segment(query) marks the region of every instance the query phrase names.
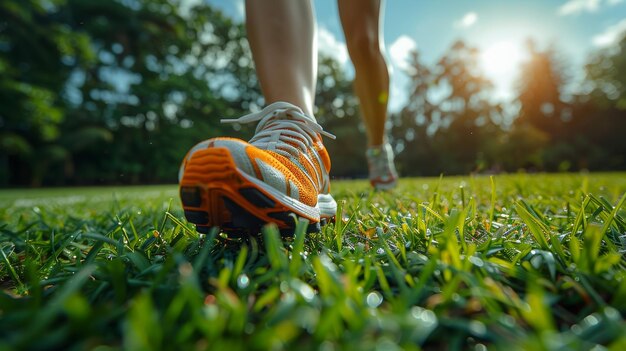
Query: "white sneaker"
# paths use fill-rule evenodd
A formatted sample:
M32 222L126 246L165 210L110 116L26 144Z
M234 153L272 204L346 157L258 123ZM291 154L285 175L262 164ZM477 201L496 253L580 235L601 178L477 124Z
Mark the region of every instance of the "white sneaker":
M395 187L397 184L398 175L395 168L394 161L394 154L390 144L385 142L383 145L376 147L369 147L366 152L369 170L369 177L371 185L378 190L389 190Z
M332 134L326 133L313 117L305 115L300 108L285 102L276 102L257 112L232 120L222 120L227 123L258 123L255 135L249 142L232 138L214 138L201 142L191 149L183 161L179 176L181 201L188 221L196 224L198 232L208 232L211 227L218 226L225 232L256 234L265 223L274 222L283 232L292 232L295 225L292 214L308 219L310 223L308 231L320 231L320 224L335 217L337 205L330 193L330 181L328 173L330 169L330 159L321 139L322 135L334 138Z

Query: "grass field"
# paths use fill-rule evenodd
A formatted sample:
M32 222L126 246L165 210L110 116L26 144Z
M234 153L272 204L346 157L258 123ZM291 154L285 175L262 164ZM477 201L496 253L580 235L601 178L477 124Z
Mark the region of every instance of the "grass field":
M216 231L202 236L183 220L175 186L0 191L0 349L196 350L309 349L333 350L458 349L563 349L626 350L626 173L605 174L517 175L404 179L394 193L374 193L363 180L336 182L333 189L344 218L323 228L320 234L304 235L302 222L293 238L281 238L273 227L267 227L259 237L244 240L228 239Z

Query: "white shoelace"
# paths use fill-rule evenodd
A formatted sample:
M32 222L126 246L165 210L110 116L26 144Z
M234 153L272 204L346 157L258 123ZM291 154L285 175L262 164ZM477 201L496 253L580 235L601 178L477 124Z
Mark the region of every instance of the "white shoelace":
M314 118L305 115L301 109L289 103L283 102L277 102L269 105L260 111L245 115L236 119L222 119L220 123L234 123L245 124L259 121L255 132L255 136L248 142L253 145L261 149L270 150L287 157L293 156L297 158L301 152L307 153L309 148L315 143L313 138L317 139L317 133L333 139L337 138L334 135L327 132L316 122Z

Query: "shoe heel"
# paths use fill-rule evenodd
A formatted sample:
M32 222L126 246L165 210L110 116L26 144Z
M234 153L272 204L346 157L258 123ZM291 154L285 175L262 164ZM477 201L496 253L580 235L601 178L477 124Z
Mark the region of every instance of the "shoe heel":
M265 192L239 172L228 149L215 147L196 151L187 164L182 177L179 193L185 216L189 222L195 224L198 232L203 233L208 233L211 227L217 226L229 234L242 235L257 235L266 223L275 222L284 236L293 235L295 224L292 216L294 211ZM310 223L307 228L307 232L320 232L320 220L314 221L309 219Z
M203 189L197 186L181 186L179 193L184 212L185 217L187 221L195 225L198 232L203 233L208 233L210 226L208 225L209 221L209 214L205 211L201 209L202 205Z

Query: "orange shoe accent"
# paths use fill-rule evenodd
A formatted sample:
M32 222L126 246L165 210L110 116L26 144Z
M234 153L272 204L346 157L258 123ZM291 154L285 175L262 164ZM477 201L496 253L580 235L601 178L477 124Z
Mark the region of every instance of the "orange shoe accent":
M274 196L242 174L237 168L228 149L214 147L196 151L186 163L184 175L180 183L180 194L185 214L189 222L196 224L198 231L206 233L211 227L218 226L226 232L240 234L256 234L262 225L272 222L277 224L279 229L287 231L294 228L295 220L291 214L306 218L310 221L309 231L319 230L320 219L294 210L281 204Z

